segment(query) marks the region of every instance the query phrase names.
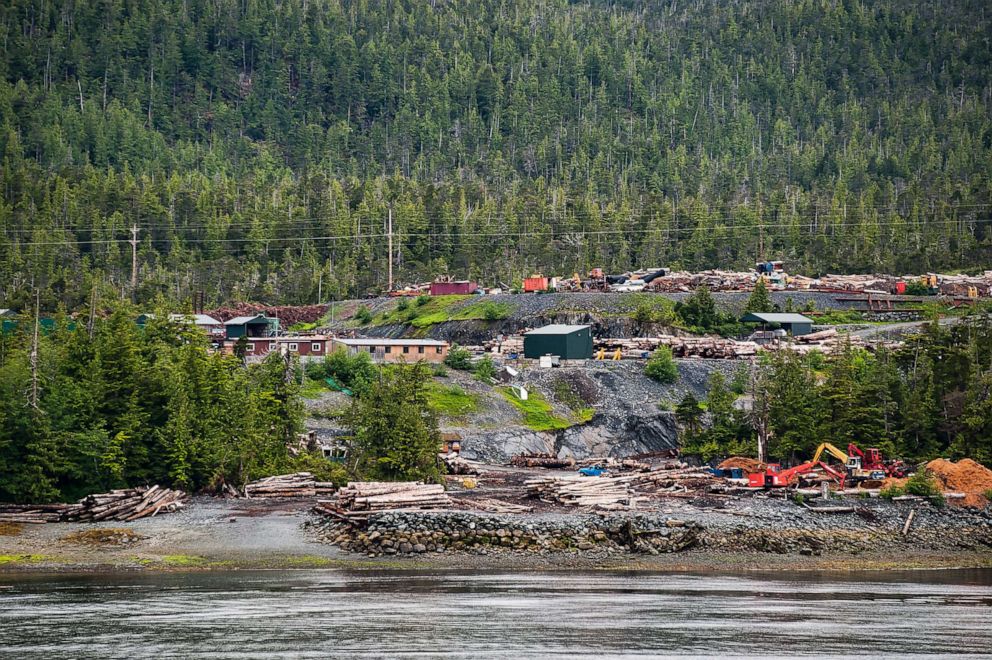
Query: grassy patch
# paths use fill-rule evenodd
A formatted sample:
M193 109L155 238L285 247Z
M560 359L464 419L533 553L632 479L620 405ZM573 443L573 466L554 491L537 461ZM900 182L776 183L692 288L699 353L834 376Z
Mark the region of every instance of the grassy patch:
M450 417L461 417L476 411L479 404L478 397L456 385L444 385L432 382L428 385L426 392L429 404L441 414Z
M284 562L287 567L302 568L323 568L337 565L337 561L333 559L324 557L309 555L287 557Z
M864 323L863 318L861 313L856 311L832 310L819 315L812 317L815 324L824 325L839 325Z
M523 422L525 426L534 431L549 431L567 428L574 424L570 421L554 415L552 405L537 391L528 391L528 397L526 401L519 399L510 387L502 387L497 389L510 404L523 414Z
M308 323L306 322L299 322L288 327L287 330L290 332L305 332L310 331L316 329L318 324L315 322Z
M23 554L19 554L17 555L0 555L0 565L27 563L36 563L46 561L51 558L45 555Z
M303 398L311 399L318 398L321 394L330 390L326 383L322 380L316 380L308 378L305 378L301 388L300 393Z
M375 325L407 324L419 329L425 329L433 325L450 321L477 320L493 321L506 318L512 313L513 309L510 303L481 300L459 307L457 305L478 296L460 295L430 296L422 304L418 301L412 304L408 301L399 301L388 310L376 316L373 321Z
M204 557L192 555L181 555L167 555L162 557L161 562L169 566L184 567L198 567L208 565L208 560Z

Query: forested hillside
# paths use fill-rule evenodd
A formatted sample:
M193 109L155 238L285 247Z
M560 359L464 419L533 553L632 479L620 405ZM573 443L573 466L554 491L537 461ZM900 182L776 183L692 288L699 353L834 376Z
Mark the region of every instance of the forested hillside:
M0 304L23 307L37 285L45 307L80 305L97 289L128 290L131 277L131 225L138 227L138 302L163 297L179 301L202 289L211 303L235 298L294 303L315 302L319 281L325 297L360 294L386 283L386 216L392 208L398 280L424 279L442 271L504 283L535 270L566 272L598 266L744 267L759 258L782 258L797 272L987 268L992 254L992 28L986 1L804 0L626 2L507 0L17 0L0 7Z

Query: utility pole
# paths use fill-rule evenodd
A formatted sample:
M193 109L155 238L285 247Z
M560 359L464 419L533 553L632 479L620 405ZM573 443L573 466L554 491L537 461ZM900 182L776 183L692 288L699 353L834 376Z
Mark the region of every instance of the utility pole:
M392 210L390 206L388 213L388 250L389 254L388 271L388 290L390 293L393 289L393 243L392 220Z
M32 345L30 356L31 378L31 391L29 405L36 410L39 408L38 361L39 328L40 322L40 290L36 290L35 320Z
M132 224L130 231L132 236L129 242L130 242L132 250L132 267L131 280L132 298L137 287L137 275L138 271L137 266L137 248L138 242L137 238L139 229L136 225Z

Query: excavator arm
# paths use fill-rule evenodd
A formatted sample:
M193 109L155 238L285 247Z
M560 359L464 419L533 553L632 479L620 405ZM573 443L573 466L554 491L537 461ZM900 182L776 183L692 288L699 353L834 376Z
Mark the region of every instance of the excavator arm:
M846 465L849 460L849 456L844 452L835 446L829 443L821 443L818 447L811 462L815 464L819 462L824 450Z

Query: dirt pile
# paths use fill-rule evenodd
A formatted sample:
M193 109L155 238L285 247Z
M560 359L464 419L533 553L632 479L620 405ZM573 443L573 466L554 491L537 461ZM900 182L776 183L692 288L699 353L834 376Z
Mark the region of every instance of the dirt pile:
M928 463L926 467L940 483L942 489L946 492L964 492L966 496L962 503L966 506L984 507L989 502L984 494L992 490L992 471L973 460L965 458L956 463L943 459L936 459Z
M63 540L71 543L96 547L119 546L129 546L147 538L127 528L103 528L76 532L66 535Z
M744 457L735 456L727 459L720 463L717 467L719 469L728 469L739 468L748 473L755 473L762 472L767 468L766 464L760 462L755 459Z
M325 305L287 306L268 306L252 303L238 303L233 305L207 310L207 314L223 322L239 316L247 316L262 313L279 319L281 328L286 329L291 326L300 323L317 323L327 312L329 308Z

